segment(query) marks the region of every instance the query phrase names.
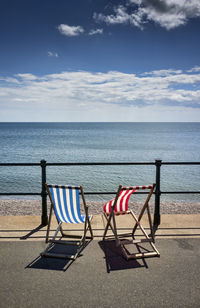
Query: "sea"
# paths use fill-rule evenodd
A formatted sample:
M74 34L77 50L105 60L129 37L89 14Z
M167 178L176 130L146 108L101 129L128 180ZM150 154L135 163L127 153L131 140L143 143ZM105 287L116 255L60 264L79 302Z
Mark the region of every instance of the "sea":
M82 123L0 123L0 163L39 163L43 158L47 163L100 162L155 162L156 159L160 159L164 162L200 162L200 123L140 123L98 123ZM82 185L85 191L89 192L106 191L116 191L119 184L126 186L151 184L155 182L156 170L154 165L146 165L133 166L47 166L47 182L55 184ZM0 193L17 193L22 192L41 193L41 166L36 166L0 166ZM200 165L162 165L161 170L161 191L200 191ZM164 194L160 196L164 201L173 200L183 202L199 202L200 194ZM94 201L106 200L107 196L103 195L86 196ZM38 196L1 196L1 198L24 198L28 199L40 197Z

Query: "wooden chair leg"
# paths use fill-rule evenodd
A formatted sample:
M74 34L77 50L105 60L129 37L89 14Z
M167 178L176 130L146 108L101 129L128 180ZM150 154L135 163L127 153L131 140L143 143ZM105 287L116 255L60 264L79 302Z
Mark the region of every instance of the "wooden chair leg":
M90 219L88 219L88 225L90 232L92 240L93 238L93 233L91 225L91 220L92 220L93 216L92 216L90 221Z
M47 229L46 236L46 243L48 243L49 235L51 221L53 208L52 204L51 204L49 217Z

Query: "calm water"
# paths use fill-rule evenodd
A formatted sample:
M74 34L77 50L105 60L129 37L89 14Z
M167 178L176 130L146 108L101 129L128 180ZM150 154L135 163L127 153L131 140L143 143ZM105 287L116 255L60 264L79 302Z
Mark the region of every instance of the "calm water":
M164 161L200 161L200 123L0 123L0 162L29 162L38 163L42 158L49 162L112 162L137 161L152 162L158 158ZM91 166L83 167L47 167L47 181L53 183L77 185L81 183L86 191L116 190L119 183L126 185L140 185L155 182L155 166ZM0 182L1 192L41 192L41 172L40 167L0 167ZM200 190L200 166L162 166L161 175L161 190ZM199 201L200 195L179 195L166 196L162 195L163 201L172 198L178 200ZM97 196L92 199L101 200L103 196Z

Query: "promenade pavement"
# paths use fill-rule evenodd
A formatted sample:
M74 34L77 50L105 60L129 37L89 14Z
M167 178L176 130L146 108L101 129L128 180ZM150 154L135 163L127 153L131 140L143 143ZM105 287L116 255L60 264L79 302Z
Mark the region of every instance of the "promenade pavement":
M89 243L75 262L71 263L66 260L41 258L40 253L46 246L44 239L46 228L40 225L41 217L37 216L0 216L0 307L121 307L200 307L200 214L192 215L175 215L162 215L161 224L156 233L156 246L160 253L161 257L127 261L121 256L121 252L115 246L114 242L103 242L102 238L105 222L100 215L94 215L92 225L94 233L94 240ZM130 231L132 224L125 216L117 220L120 232ZM80 225L75 232L80 233ZM145 218L143 224L147 224ZM56 225L54 220L53 229Z

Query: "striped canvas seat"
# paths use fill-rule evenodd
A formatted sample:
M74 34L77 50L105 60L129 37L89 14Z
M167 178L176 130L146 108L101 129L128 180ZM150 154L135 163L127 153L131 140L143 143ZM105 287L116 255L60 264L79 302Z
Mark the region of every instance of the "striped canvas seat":
M146 185L144 186L125 187L123 187L122 190L121 190L115 206L114 211L116 213L122 213L128 211L128 204L131 194L132 194L139 190L144 189L151 189L152 187L152 185ZM105 204L103 209L104 211L104 213L109 214L111 213L111 209L114 203L115 199L115 198Z
M58 221L68 223L84 223L85 221L85 215L81 215L80 209L79 188L80 187L64 186L52 185L48 185L54 205L54 208L56 216L58 220Z

